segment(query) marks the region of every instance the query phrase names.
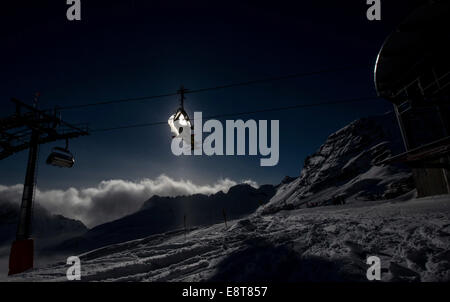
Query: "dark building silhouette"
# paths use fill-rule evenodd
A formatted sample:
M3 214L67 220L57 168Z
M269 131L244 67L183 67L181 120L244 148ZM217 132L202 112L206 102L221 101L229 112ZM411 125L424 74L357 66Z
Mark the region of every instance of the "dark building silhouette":
M406 152L391 158L387 161L407 163L412 168L419 197L433 195L450 193L450 104L449 100L450 78L450 3L446 1L431 1L417 9L402 22L386 40L379 53L375 68L375 83L378 94L392 102L402 134Z

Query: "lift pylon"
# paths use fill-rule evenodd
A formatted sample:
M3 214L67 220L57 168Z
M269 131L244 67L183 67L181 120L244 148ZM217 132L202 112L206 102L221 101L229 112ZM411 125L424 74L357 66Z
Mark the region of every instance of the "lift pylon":
M53 115L26 104L16 99L11 100L16 106L16 110L15 114L0 120L0 160L23 150L29 149L29 153L27 167L19 216L16 238L11 247L9 263L9 275L20 273L33 268L34 258L34 242L31 237L32 233L32 228L33 204L36 180L36 167L38 156L39 145L50 142L77 137L89 134L87 127L77 127L61 120L56 113Z

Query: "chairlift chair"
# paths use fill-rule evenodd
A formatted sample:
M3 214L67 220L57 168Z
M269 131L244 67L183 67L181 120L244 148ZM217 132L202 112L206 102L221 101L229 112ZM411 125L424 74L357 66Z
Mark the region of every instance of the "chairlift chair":
M52 151L48 157L46 161L47 164L59 167L64 167L69 168L73 167L73 166L75 162L73 154L68 150L68 143L66 140L66 148L56 147L52 148Z
M194 148L194 142L193 125L187 113L184 108L184 101L185 97L184 94L187 90L182 85L178 93L180 94L181 98L180 106L173 115L169 118L168 123L171 129L172 134L172 138L180 136L184 136L184 140L190 140L191 148L192 151ZM185 128L190 131L190 139L186 138L186 133L182 133Z

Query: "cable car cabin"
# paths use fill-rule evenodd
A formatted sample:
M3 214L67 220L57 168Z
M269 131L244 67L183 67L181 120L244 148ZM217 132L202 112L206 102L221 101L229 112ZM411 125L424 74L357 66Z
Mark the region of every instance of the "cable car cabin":
M194 144L195 146L194 137L194 133L193 125L187 113L184 108L184 101L185 97L184 95L188 90L182 86L177 92L180 96L180 106L174 114L169 117L168 121L172 134L172 138L179 137L186 143L191 146L191 150L194 150Z
M412 169L419 197L450 193L450 55L450 37L448 29L450 28L450 3L443 1L435 1L419 8L406 18L387 39L379 52L375 68L375 84L378 95L392 102L402 136L406 152L393 157L383 162L407 163Z
M51 153L48 157L46 161L47 164L59 167L65 167L69 168L73 167L73 166L75 162L73 155L68 150L63 148L56 147L54 148L53 148Z

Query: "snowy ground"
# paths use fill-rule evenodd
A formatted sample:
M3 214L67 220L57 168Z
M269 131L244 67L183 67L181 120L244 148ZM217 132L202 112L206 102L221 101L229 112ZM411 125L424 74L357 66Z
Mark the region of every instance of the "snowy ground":
M283 211L270 215L255 214L246 219L228 222L228 229L222 224L192 230L185 236L183 231L177 231L104 247L81 255L82 281L343 281L366 280L366 258L371 255L380 256L382 263L382 281L450 281L450 196L442 196L404 201L400 198L393 200ZM2 277L1 281L65 281L67 265L62 262L13 277Z

